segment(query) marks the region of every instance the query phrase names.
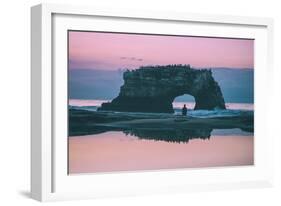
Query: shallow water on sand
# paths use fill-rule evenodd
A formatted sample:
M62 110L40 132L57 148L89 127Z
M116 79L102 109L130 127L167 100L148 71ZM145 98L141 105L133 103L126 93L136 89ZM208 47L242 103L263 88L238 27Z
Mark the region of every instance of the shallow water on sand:
M253 133L243 132L239 129L227 129L219 130L215 129L207 136L189 136L179 140L171 141L167 141L158 137L159 135L155 139L155 134L146 134L140 137L138 133L124 132L106 132L101 134L69 137L69 174L105 172L126 171L149 170L189 168L211 167L224 166L230 166L253 165L254 161L254 148Z

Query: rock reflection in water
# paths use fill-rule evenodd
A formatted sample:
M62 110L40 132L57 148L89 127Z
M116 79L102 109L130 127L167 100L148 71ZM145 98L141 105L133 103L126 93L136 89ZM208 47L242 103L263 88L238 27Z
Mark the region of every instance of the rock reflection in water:
M209 140L211 136L212 129L208 128L204 128L200 129L183 129L185 130L179 129L164 129L160 130L152 129L135 129L123 131L126 135L132 135L137 137L140 139L145 139L159 141L174 142L183 143L187 143L190 141L188 140L197 139L203 139L203 140L207 139Z
M164 135L144 130L139 130L136 132L144 137L133 137L130 132L125 133L120 131L107 132L94 135L73 136L69 138L69 163L69 174L87 173L125 171L154 170L166 169L195 168L225 166L232 166L253 165L254 161L254 155L253 151L254 147L253 140L253 136L245 136L237 134L217 135L213 135L213 131L209 141L205 141L189 135L175 136L169 136L175 132L168 132ZM181 136L183 141L189 141L191 136L193 140L186 143L170 142L173 138L178 140ZM138 138L153 138L155 140L144 140ZM198 138L203 137L198 132ZM156 140L166 140L164 141L153 141Z

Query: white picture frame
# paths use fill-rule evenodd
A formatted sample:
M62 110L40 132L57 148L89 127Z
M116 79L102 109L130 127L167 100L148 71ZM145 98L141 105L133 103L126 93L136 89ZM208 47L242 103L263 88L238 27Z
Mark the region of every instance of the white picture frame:
M51 4L43 4L32 7L31 12L31 68L32 78L31 92L32 96L31 105L32 110L31 121L32 126L31 133L31 198L41 201L76 199L157 193L176 192L203 191L218 189L228 189L272 186L273 180L273 137L269 129L269 124L267 120L267 110L271 104L269 95L267 99L262 95L272 87L271 80L273 73L273 20L268 18L209 15L170 12L164 13L145 11L124 10L108 8L98 8ZM66 65L67 47L65 33L68 29L90 30L98 26L97 30L126 31L160 33L165 31L154 31L152 24L156 22L168 26L174 26L179 33L183 32L195 35L217 36L219 31L222 33L218 36L235 37L253 37L259 41L255 50L255 165L247 167L208 168L161 171L128 172L71 176L71 179L67 174L66 152L67 148L66 141L67 118L66 107L67 88ZM187 25L193 25L193 31L181 29ZM122 26L118 27L114 23L117 19ZM139 27L129 27L138 21ZM206 27L212 28L206 33ZM108 28L109 24L113 28ZM96 21L98 18L101 22Z

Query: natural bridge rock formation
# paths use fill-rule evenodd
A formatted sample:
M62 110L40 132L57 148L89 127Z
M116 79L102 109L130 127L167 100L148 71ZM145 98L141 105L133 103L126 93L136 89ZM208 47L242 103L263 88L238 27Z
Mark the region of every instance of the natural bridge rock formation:
M172 113L174 112L172 103L176 97L186 94L192 95L196 100L195 110L202 109L207 110L211 110L216 108L221 109L225 109L225 104L220 87L213 77L211 70L201 69L203 70L193 69L188 65L169 65L167 66L141 67L138 69L124 72L123 77L125 85L121 86L119 96L114 99L109 103L103 103L99 110L125 111L134 112L155 112Z

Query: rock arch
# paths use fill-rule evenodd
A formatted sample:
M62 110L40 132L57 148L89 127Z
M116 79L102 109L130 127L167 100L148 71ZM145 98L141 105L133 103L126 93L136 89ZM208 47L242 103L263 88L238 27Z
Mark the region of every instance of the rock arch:
M166 65L168 66L141 67L135 70L123 72L124 85L121 86L119 95L109 103L103 103L99 110L125 111L134 112L153 112L174 113L172 103L176 97L186 94L192 95L195 99L195 110L203 109L206 110L211 110L216 108L221 109L225 109L225 102L220 88L218 84L213 78L211 70L201 69L193 69L188 65Z

